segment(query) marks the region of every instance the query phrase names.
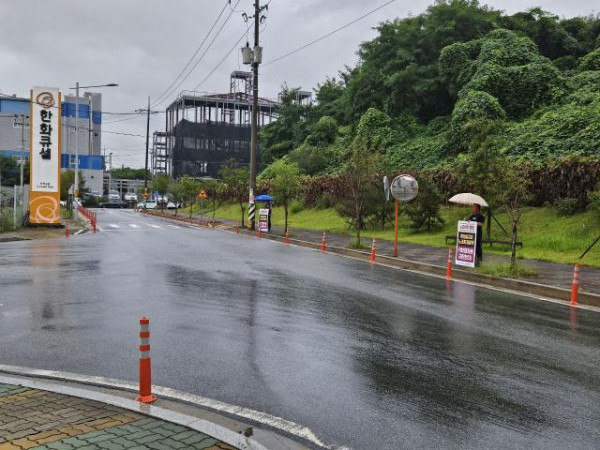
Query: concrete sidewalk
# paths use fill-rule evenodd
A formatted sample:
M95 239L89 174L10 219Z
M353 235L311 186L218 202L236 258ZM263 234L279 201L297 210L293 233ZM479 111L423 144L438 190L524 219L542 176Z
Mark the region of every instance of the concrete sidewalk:
M124 449L138 450L145 449L194 449L231 450L236 448L197 431L159 419L149 417L135 412L100 402L12 384L0 384L0 450L43 449L119 450Z

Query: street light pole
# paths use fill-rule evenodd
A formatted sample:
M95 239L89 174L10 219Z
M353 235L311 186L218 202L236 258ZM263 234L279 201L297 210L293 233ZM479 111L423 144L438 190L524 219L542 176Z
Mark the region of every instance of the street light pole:
M74 186L74 191L73 214L74 220L78 220L77 198L79 194L79 172L78 174L79 166L78 143L78 136L79 126L78 122L79 118L79 88L92 88L111 87L115 87L119 84L113 83L102 85L80 86L79 82L76 82L76 87L70 89L75 89L76 93L75 110L75 163ZM90 114L91 116L91 109Z
M79 108L79 82L76 82L75 120L75 166L74 183L73 210L73 217L76 222L78 219L78 209L77 200L79 193L78 186L79 188L79 180L78 171L79 167L78 152L78 130Z

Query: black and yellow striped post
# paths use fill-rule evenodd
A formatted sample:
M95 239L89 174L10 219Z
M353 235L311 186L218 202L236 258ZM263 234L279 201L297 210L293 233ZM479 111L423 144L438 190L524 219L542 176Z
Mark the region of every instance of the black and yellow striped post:
M249 203L248 210L248 228L252 230L254 229L255 223L255 203L253 202Z

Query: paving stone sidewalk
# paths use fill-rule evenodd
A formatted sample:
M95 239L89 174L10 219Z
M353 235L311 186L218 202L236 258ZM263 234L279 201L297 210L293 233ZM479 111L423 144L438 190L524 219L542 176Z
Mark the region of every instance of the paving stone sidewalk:
M232 447L205 434L168 422L152 418L114 406L90 400L14 385L0 384L0 450L43 449L117 450L126 449L136 450L149 449L159 450L182 449L236 450Z

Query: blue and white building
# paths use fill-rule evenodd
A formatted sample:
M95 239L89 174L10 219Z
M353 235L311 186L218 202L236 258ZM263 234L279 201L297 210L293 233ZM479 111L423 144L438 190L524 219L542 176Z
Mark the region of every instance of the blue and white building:
M85 178L86 187L92 191L103 192L103 173L105 168L101 150L102 105L101 94L95 93L87 93L79 99L78 144L79 168ZM29 119L30 109L30 99L0 95L0 151L3 155L29 159L30 139ZM63 96L61 113L62 121L61 170L75 169L75 96Z

